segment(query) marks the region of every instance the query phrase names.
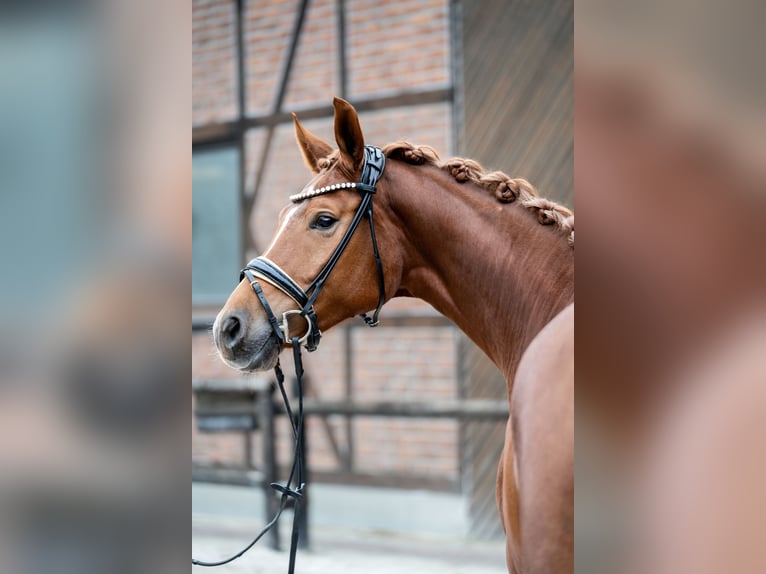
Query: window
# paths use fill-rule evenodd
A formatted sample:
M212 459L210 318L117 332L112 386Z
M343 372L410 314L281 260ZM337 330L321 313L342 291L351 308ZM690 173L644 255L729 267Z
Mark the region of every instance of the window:
M242 265L242 241L240 207L239 162L239 150L235 147L220 147L193 152L192 246L193 250L192 293L194 305L217 305L224 302L238 282L238 272Z

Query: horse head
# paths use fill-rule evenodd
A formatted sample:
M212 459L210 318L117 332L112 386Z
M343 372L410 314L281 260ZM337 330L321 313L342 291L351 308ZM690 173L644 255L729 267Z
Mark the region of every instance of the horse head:
M229 365L244 372L273 368L283 347L296 336L311 350L316 347L321 330L329 329L343 320L382 305L385 298L384 275L390 286L395 274L390 265L376 262L374 255L378 251L392 259L394 243L386 237L387 221L384 196L375 185L382 172L382 165L371 186L366 186L359 180L364 178L371 148L366 149L357 113L348 102L336 97L334 103L335 116L334 129L338 150L304 128L293 113L296 138L306 163L315 175L281 212L276 233L262 256L255 259L244 269L241 281L217 316L213 328L214 340L221 357ZM374 231L371 224L369 233L363 230L370 222L373 193L375 198ZM354 231L361 221L362 229ZM385 162L381 152L378 159Z

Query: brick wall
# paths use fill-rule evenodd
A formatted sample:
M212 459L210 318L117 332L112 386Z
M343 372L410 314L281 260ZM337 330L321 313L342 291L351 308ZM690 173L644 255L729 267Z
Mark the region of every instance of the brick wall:
M349 60L350 92L352 98L417 88L442 87L449 84L449 44L448 3L441 0L403 1L382 3L375 0L348 0L348 38L349 52L354 56Z
M192 91L193 124L201 124L232 119L236 114L236 71L234 25L235 12L232 2L227 0L194 0L192 25L193 47Z
M352 100L450 86L448 2L444 0L407 0L385 3L368 0L346 0L348 98ZM351 330L354 349L353 396L359 399L425 400L458 396L455 368L457 333L450 328L383 328ZM458 422L441 420L386 419L358 417L352 422L354 464L357 471L373 474L410 474L458 483L460 475ZM195 0L193 38L193 121L196 126L236 118L236 52L233 31L233 3L225 0ZM282 110L294 111L328 104L340 92L336 0L312 0L297 49ZM246 3L245 38L248 116L267 115L272 109L298 1L252 0ZM260 174L262 183L249 221L256 251L263 249L273 235L279 210L287 203L287 196L302 187L309 177L294 141L291 123L274 128L267 164ZM366 142L381 145L402 138L431 145L446 156L453 153L450 102L375 110L360 114ZM304 358L313 396L328 399L344 397L344 350L342 329L325 333L320 350ZM196 462L236 462L242 459L244 442L240 434L203 435L193 430L193 455ZM193 335L193 377L219 378L239 376L217 360L209 334ZM308 421L309 461L315 471L333 471L338 464L327 439L327 429L318 418ZM268 128L250 129L246 136L246 187L253 190ZM423 311L425 304L412 300L391 301L382 312L383 326L387 314ZM277 450L281 463L287 464L292 444L285 419L279 421ZM332 142L332 118L305 120L310 130ZM332 416L327 423L342 445L345 440L345 419ZM284 368L290 372L289 357L283 358ZM258 458L259 439L252 444Z

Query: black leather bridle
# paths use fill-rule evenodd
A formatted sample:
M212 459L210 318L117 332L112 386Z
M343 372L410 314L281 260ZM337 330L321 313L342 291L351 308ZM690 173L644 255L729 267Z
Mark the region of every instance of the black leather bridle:
M266 313L274 334L283 346L290 341L288 321L289 315L296 314L306 319L307 329L300 341L309 352L316 350L322 335L318 327L314 304L329 277L349 243L362 219L366 216L368 220L374 255L378 273L379 295L378 305L371 318L367 314L361 315L369 326L374 327L378 325L378 316L385 301L385 288L383 268L378 249L374 226L373 211L373 197L376 192L376 184L382 175L385 165L385 156L379 148L372 146L365 146L365 157L359 182L346 182L309 190L291 197L292 201L296 203L319 195L330 193L343 189L355 189L361 194L362 199L348 228L327 262L304 291L289 275L273 262L263 256L252 259L241 272L240 279L247 278ZM301 309L284 312L281 323L275 316L257 279L270 283L296 302Z
M380 258L374 228L372 199L385 166L385 156L379 148L365 145L365 156L359 183L346 182L305 191L290 198L294 203L342 189L356 189L363 197L349 226L330 258L305 291L284 271L266 257L257 257L249 262L240 275L240 281L246 277L264 309L273 331L282 347L289 342L293 350L298 400L297 416L293 413L284 385L284 376L278 361L275 370L277 383L290 421L294 439L294 455L289 476L286 484L270 483L271 487L281 493L281 502L273 518L245 548L228 558L218 561L191 560L193 565L212 567L230 563L245 554L277 523L289 500L293 498L294 508L288 574L294 574L296 556L300 533L298 525L304 499L303 494L305 487L305 462L303 458L303 369L300 347L302 343L308 351L316 351L321 335L313 306L325 283L351 239L362 219L367 215L379 282L379 301L372 317L362 314L363 319L372 328L379 324L378 317L386 296L382 262ZM295 301L302 308L284 312L281 324L276 318L257 279L270 283ZM307 332L301 337L289 337L288 316L297 313L307 321Z

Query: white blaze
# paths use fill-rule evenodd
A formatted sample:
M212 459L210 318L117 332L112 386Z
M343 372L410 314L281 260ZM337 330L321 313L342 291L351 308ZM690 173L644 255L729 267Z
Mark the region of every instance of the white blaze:
M287 227L291 219L299 209L300 205L295 205L287 212L280 226L272 240L270 244L263 255L268 257L269 253L276 243L281 235Z

